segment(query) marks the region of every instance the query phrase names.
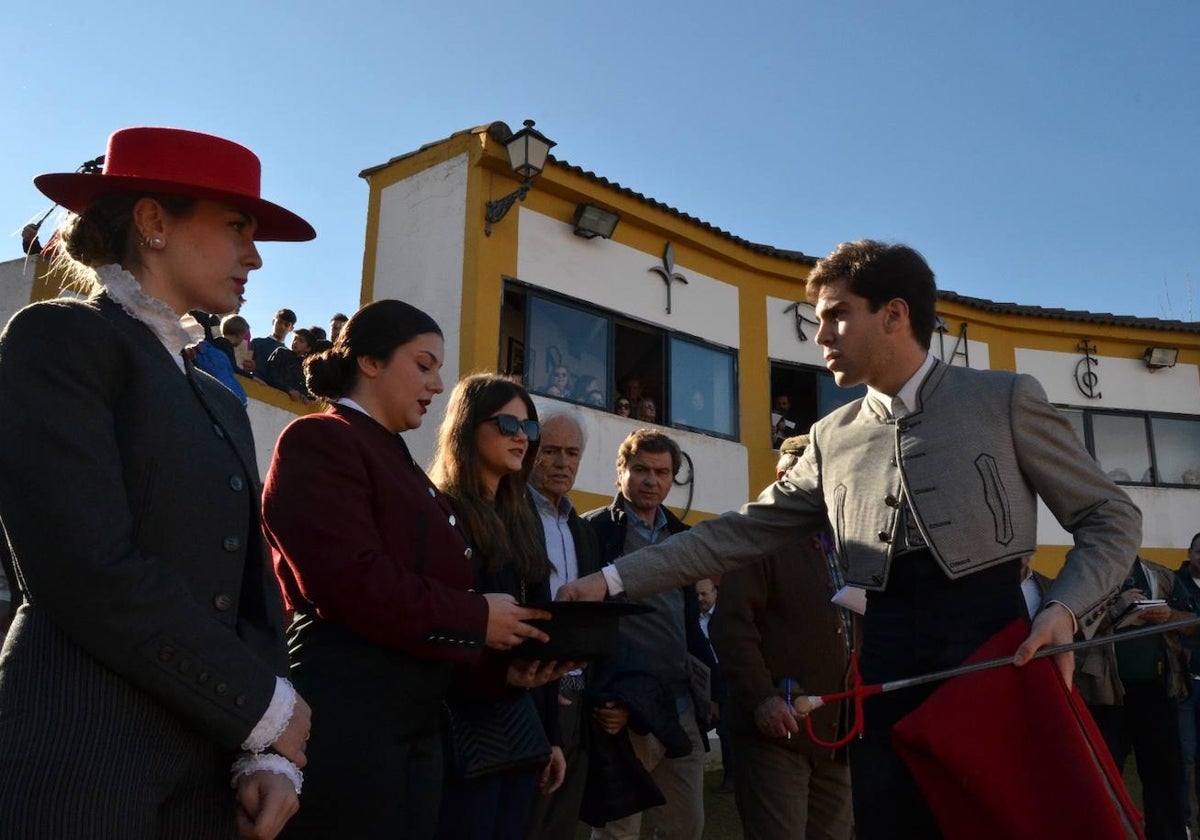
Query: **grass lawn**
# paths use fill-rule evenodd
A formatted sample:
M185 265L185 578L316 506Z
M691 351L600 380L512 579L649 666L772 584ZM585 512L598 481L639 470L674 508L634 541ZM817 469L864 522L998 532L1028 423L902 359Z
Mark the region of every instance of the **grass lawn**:
M721 781L721 771L719 767L705 773L705 827L702 840L739 840L742 836L741 826L732 796L721 795L715 792ZM1124 778L1135 804L1141 807L1141 786L1137 776L1135 763L1131 758L1126 765ZM590 829L581 823L576 835L576 840L587 840L590 836ZM652 832L648 821L644 821L640 838L652 838Z
M742 833L740 821L737 815L733 795L720 795L716 791L721 782L722 772L718 764L717 769L710 770L705 773L705 827L702 840L740 840ZM580 822L580 827L576 834L576 840L587 840L590 836L590 829ZM648 820L644 819L640 837L645 838L652 838L652 829Z

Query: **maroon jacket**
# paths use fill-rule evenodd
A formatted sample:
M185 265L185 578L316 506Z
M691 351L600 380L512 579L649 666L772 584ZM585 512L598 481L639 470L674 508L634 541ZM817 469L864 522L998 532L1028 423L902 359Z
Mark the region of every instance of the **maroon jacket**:
M475 661L485 640L488 609L484 597L468 591L475 585L470 553L449 501L437 490L411 456L402 439L354 409L334 405L328 413L305 416L291 423L280 436L263 494L263 526L287 607L348 628L352 633L375 644L422 659Z

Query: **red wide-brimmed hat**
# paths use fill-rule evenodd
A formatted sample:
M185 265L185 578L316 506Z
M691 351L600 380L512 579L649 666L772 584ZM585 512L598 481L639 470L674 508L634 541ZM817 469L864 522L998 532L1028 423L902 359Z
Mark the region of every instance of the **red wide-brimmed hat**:
M83 213L98 196L120 192L150 192L184 196L225 202L253 216L257 222L255 239L273 241L301 241L313 239L316 234L311 225L299 216L260 197L261 164L257 156L244 146L216 136L176 128L136 127L118 130L109 137L102 173L84 172L43 174L33 180L40 191L58 204L76 213Z

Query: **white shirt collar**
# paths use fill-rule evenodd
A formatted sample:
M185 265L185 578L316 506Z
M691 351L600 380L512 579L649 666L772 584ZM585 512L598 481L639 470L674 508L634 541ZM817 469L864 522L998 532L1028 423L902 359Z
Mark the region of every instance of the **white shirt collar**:
M905 416L916 408L918 390L933 365L935 360L933 356L927 353L923 362L915 372L905 383L896 395L892 396L887 395L869 386L867 390L869 396L873 398L893 417Z
M109 298L115 302L130 316L148 326L171 355L180 370L185 370L181 353L183 348L195 342L183 326L179 315L165 302L147 294L133 275L117 263L95 268L96 277Z
M335 404L347 407L357 411L373 419L375 419L364 407L349 397L342 397L335 400Z
M569 515L573 509L571 502L566 496L562 497L557 507L551 503L549 499L530 482L527 487L536 504L559 517L565 517Z

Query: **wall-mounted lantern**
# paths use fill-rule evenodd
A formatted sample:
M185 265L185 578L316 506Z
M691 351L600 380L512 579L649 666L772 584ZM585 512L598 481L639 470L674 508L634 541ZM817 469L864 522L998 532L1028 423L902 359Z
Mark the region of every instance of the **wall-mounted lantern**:
M487 202L485 220L485 235L490 236L491 226L503 219L516 201L524 201L533 181L543 170L549 150L557 144L534 129L534 120L525 120L523 128L512 135L505 143L513 171L524 180L515 191L494 201Z

